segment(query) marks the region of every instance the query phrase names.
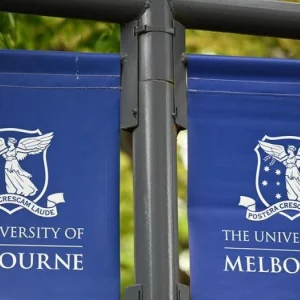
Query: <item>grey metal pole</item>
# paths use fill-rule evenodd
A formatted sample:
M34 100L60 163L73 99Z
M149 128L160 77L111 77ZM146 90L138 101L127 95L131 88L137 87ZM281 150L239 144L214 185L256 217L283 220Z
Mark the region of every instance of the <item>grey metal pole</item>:
M123 23L136 19L145 10L148 5L146 0L0 0L0 11L33 14L57 17L76 18L95 20L106 22Z
M173 85L174 81L173 38L174 33L172 12L167 0L153 0L150 7L141 18L136 32L139 37L139 104L138 113L139 125L133 132L133 153L135 192L135 268L136 282L142 286L143 300L177 300L178 268L178 250L177 197L176 142L176 128L173 116L174 108Z
M300 39L300 4L286 2L267 0L167 0L172 8L175 18L187 28L226 32L267 36L282 37L296 39ZM150 6L152 2L151 0L0 0L0 11L24 13L60 17L65 17L95 20L106 22L120 23L122 24L134 20L144 12L146 8Z
M282 37L296 39L300 38L300 3L293 3L277 1L255 0L172 0L174 10L176 19L188 28L214 31L267 36Z

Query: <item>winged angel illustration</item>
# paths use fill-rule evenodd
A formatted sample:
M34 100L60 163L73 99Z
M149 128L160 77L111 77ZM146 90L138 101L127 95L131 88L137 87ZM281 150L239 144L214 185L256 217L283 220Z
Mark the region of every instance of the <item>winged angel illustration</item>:
M283 145L278 145L265 142L259 141L261 148L269 155L264 158L264 161L267 161L271 159L270 165L272 165L277 161L282 163L286 168L285 176L287 195L289 200L300 200L300 173L298 168L300 167L300 147L298 150L294 145L289 145L287 149L287 154Z
M21 168L19 162L25 159L29 155L35 155L40 153L44 151L49 146L51 141L53 137L53 133L49 133L47 134L34 137L25 138L21 139L16 147L17 140L12 137L8 138L7 145L5 144L5 140L0 137L0 155L2 155L5 160L5 180L7 193L16 194L26 196L34 196L38 190L31 180L32 175Z

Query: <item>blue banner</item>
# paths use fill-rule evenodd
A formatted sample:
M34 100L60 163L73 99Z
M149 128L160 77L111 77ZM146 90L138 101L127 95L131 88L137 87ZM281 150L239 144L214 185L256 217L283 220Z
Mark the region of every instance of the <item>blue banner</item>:
M119 129L120 85L120 58L116 55L98 55L71 53L48 52L0 51L0 230L0 269L1 285L0 298L5 299L51 300L74 299L83 300L119 299L120 276L119 245Z
M291 60L263 59L205 56L190 56L189 61L188 79L189 91L188 115L189 187L189 223L191 258L191 291L193 300L254 300L293 300L299 297L300 288L298 283L300 276L300 170L300 62Z

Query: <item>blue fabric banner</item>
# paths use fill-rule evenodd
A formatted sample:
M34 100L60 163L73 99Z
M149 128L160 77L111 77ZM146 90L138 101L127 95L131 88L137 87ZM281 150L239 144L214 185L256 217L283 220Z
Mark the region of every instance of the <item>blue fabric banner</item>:
M190 56L188 73L189 97L188 110L189 192L189 223L191 258L191 286L192 300L266 300L297 300L300 292L299 280L300 276L300 90L300 61L287 60L202 56Z
M1 299L45 300L76 299L80 300L119 299L120 276L119 247L119 129L120 85L120 58L116 55L97 55L73 53L47 52L0 51L0 220L0 257Z

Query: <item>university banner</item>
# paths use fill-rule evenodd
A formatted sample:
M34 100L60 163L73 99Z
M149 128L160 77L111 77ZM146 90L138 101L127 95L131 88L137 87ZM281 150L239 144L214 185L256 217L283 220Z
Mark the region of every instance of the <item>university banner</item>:
M0 299L51 300L75 299L82 300L119 299L120 276L119 245L119 150L120 58L116 55L99 55L71 53L27 51L5 51L0 51L0 253L0 271L1 283Z
M298 283L300 279L300 62L292 60L264 59L207 56L189 56L188 83L189 92L188 109L188 134L189 168L188 207L191 259L191 288L192 300L266 300L294 300L299 297L300 287Z

